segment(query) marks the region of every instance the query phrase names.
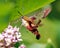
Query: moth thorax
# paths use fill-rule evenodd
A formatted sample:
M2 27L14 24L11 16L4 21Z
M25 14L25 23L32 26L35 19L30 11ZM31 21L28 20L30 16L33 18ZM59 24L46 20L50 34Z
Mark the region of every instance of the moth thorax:
M26 20L22 19L22 25L27 26L28 26L28 22Z

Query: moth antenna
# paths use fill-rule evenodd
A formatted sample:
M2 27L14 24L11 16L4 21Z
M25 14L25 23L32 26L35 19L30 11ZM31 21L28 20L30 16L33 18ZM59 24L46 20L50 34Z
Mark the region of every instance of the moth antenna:
M22 16L24 15L19 11L19 10L18 6L15 6L15 8L16 8L18 13Z
M19 10L18 13L22 16L23 16L21 12Z

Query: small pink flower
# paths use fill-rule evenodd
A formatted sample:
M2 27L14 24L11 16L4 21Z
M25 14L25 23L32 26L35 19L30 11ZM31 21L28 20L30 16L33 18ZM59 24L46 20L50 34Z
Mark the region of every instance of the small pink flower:
M26 47L23 43L20 47L19 45L19 48L26 48Z

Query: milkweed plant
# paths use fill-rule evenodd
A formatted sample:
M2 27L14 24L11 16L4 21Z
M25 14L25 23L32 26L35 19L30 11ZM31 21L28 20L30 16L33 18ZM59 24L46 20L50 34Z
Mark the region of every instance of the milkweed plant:
M23 41L21 37L21 33L19 32L19 28L15 27L17 26L14 27L10 25L8 25L8 27L4 29L4 30L0 35L0 48L15 48L14 45L15 44L18 42L22 42ZM27 47L23 44L21 44L21 46L20 44L18 48L25 48Z

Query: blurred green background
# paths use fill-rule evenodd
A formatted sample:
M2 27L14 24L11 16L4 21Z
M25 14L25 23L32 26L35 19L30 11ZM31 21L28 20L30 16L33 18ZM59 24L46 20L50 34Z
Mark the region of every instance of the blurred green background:
M23 41L27 48L60 48L60 0L54 0L56 1L52 0L0 0L0 31L1 33L4 29L5 28L6 28L9 23L9 22L13 21L13 22L19 18L20 18L20 17L17 11L18 10L24 15L28 14L36 10L38 10L38 9L43 7L49 4L51 4L52 8L52 9L51 13L47 16L48 17L42 20L43 26L42 26L38 28L39 32L41 35L41 39L40 40L36 40L34 35L24 27L21 28L20 33L21 31ZM21 23L19 22L15 24L12 25L14 26L15 25L20 26Z

